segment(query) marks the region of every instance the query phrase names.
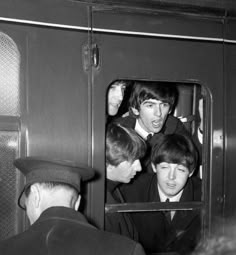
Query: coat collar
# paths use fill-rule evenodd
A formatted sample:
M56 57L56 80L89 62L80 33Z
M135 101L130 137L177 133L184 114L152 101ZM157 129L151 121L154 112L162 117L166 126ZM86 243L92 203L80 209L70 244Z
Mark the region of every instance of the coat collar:
M196 210L192 210L184 211L179 210L181 211L176 211L172 221L172 226L175 228L183 228L188 225L195 216L200 213ZM180 199L180 202L192 202L196 200L194 197L194 190L192 177L190 177L187 182ZM152 180L149 196L149 202L161 202L160 200L160 196L157 187L157 179L154 173Z
M55 219L56 220L63 220L74 221L74 222L89 226L92 228L96 228L94 227L88 223L87 219L79 212L76 211L70 208L64 207L50 207L43 212L38 219L33 225L39 224L40 223L44 221Z

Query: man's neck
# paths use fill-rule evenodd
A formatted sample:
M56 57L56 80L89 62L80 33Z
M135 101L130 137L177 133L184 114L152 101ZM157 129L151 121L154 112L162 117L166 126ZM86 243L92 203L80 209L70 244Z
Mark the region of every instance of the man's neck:
M180 191L177 195L169 197L164 194L160 188L158 184L157 186L160 198L161 203L162 202L165 202L168 197L169 199L169 201L172 202L179 202L183 192L183 190Z
M146 131L140 124L139 118L138 120L137 118L135 125L135 130L140 136L146 140L146 139L149 134L153 134L153 133Z

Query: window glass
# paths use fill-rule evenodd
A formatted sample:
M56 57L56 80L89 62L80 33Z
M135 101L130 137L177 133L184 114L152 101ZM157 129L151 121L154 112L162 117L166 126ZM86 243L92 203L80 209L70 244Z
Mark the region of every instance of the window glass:
M0 115L17 116L20 114L19 101L19 81L20 59L20 55L17 47L14 42L10 37L5 34L0 32Z

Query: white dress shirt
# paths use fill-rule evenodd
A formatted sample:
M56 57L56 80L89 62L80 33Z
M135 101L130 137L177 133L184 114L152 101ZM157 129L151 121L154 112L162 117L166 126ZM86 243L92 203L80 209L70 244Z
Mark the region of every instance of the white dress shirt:
M150 134L153 135L153 134L152 132L148 132L142 128L138 120L137 118L135 126L135 130L143 139L147 140L147 136Z
M158 184L158 190L160 198L161 203L162 202L166 202L167 199L169 199L169 202L179 202L183 192L183 190L182 190L176 195L172 197L167 197L162 191L159 186ZM171 219L173 219L175 212L176 211L171 211Z

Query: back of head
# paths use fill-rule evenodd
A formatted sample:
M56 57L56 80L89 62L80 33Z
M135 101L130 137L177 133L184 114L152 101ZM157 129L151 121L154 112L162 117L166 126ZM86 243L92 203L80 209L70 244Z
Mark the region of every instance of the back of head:
M133 129L124 127L117 123L111 123L107 126L106 135L106 164L109 164L115 166L119 165L121 162L126 161L132 162L137 159L141 158L145 155L146 149L146 144L144 140L139 136L137 134Z
M94 177L95 171L91 168L87 166L80 165L80 166L76 165L75 163L70 161L54 160L45 158L37 157L27 157L23 158L15 159L14 164L24 175L26 180L25 185L19 197L19 203L20 207L24 208L21 199L23 194L27 191L30 186L36 183L43 184L50 184L45 186L49 187L47 188L60 185L60 187L69 187L76 191L76 192L80 193L81 181L85 181L89 180Z
M42 182L37 184L38 191L39 189L42 195L43 194L41 203L41 207L42 211L50 207L57 206L62 206L74 209L75 208L75 204L78 198L79 194L78 190L76 189L72 186L68 184L55 182ZM32 191L32 185L37 185L33 184L27 188L24 193L25 197L25 199L27 199Z
M152 143L155 145L152 147L151 160L154 165L156 165L162 162L172 163L185 165L189 170L191 174L195 169L197 165L198 156L197 151L195 147L190 138L187 137L182 135L176 134L174 134L164 135L163 134L158 136L155 140L153 139Z
M176 103L178 98L178 91L176 86L167 82L163 82L157 81L159 82L141 81L137 81L133 84L133 88L130 96L129 103L129 108L132 115L132 111L131 108L134 108L138 110L140 109L140 105L146 100L150 99L154 99L162 101L170 104L170 110L172 111L175 106Z

